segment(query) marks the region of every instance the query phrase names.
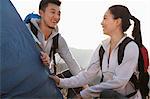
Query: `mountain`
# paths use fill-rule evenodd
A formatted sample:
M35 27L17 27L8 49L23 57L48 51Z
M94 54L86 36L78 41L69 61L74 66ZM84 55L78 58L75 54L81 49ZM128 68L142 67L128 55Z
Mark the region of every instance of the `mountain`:
M72 53L74 56L76 60L79 64L83 70L84 69L87 68L91 58L93 50L87 49L83 49L69 48ZM57 59L56 57L57 69L58 74L59 73L68 69L68 67L65 62L61 59L59 55L58 54L56 55ZM100 77L95 78L92 82L91 80L90 85L94 85L100 82Z
M89 62L92 54L93 50L87 49L83 49L69 48L72 54L75 58L77 62L78 62L82 69L86 69L84 68L88 67ZM62 60L58 54L56 54L56 59L57 67L57 71L60 72L62 70L66 70L68 68L64 61L63 62L63 58Z
M88 67L90 59L91 59L92 54L93 50L87 49L80 49L70 48L71 51L75 58L82 68L84 68Z

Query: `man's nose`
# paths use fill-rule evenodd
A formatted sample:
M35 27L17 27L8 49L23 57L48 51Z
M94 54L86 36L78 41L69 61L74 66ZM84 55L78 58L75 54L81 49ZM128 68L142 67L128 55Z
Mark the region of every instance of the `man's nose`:
M54 18L59 20L60 19L60 15L56 14L55 13Z

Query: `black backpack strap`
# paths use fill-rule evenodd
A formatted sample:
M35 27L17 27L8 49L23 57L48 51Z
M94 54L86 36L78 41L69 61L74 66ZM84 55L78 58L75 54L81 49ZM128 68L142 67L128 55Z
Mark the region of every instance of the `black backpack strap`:
M130 42L134 40L128 37L127 37L119 44L118 55L118 64L120 65L122 62L124 56L124 52L126 45Z
M129 98L133 96L137 93L137 89L135 92L131 93L128 95L125 96L128 98Z
M118 64L119 66L122 62L124 55L124 51L126 46L129 42L134 41L134 40L128 37L127 37L119 44L118 55ZM125 96L128 98L134 96L137 92L138 86L139 88L138 80L135 74L134 73L130 79L130 81L134 84L135 90L134 92L127 95Z
M32 22L31 21L29 22L31 30L36 37L37 37L38 31L38 29L34 26Z
M38 32L38 30L33 24L31 21L29 21L30 27L33 34L38 38L37 36ZM48 66L45 66L46 69L49 74L51 74L51 73ZM38 49L39 47L41 50L41 46L40 45L36 43L38 45ZM43 49L42 50L43 52Z
M99 50L100 63L100 67L102 71L102 64L103 58L105 51L102 45ZM104 77L102 72L102 77L100 82L102 82Z
M56 62L55 57L56 49L58 49L58 45L59 33L57 35L53 37L53 41L52 45L49 56L50 58L52 54L53 55L54 69L54 74L56 74Z
M105 52L104 48L102 47L104 46L101 46L99 52L100 62L100 66L102 70L102 64L103 56Z

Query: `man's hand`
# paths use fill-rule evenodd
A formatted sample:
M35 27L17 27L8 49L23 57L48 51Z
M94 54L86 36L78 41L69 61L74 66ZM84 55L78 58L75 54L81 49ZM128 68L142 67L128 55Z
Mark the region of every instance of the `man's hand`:
M50 59L50 58L48 54L42 51L40 52L41 54L40 58L41 58L43 64L47 66L48 65L49 67Z
M60 82L60 78L57 76L49 75L49 77L53 79L58 86Z

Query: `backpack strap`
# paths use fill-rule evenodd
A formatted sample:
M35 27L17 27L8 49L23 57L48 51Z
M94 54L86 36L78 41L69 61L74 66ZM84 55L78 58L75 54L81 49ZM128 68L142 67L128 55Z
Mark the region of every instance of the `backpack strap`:
M53 41L52 45L49 56L50 58L52 54L53 55L54 69L54 74L56 74L56 62L55 57L56 49L58 49L58 45L59 33L57 35L53 37Z
M100 63L100 67L102 71L102 64L103 58L105 51L102 45L99 50ZM102 72L102 77L100 82L102 82L104 77L103 73Z
M118 64L120 65L122 62L124 55L124 50L126 46L129 42L133 41L131 38L127 37L122 41L123 42L119 44L118 55ZM101 71L102 69L102 64L103 56L105 52L104 48L102 47L104 46L101 46L99 51L100 63ZM100 82L102 82L104 77L102 73L102 78Z
M34 26L32 22L31 21L29 22L31 30L36 37L37 37L38 31L38 29Z
M124 55L124 51L126 46L129 42L133 41L131 38L127 37L119 44L118 55L118 64L120 65L122 62Z
M124 56L124 52L125 48L129 42L134 41L134 40L128 37L127 37L119 44L118 55L118 64L119 66L122 62ZM138 85L137 81L138 81L136 76L134 73L130 79L130 81L134 84L135 88L135 91L125 96L128 98L132 97L133 96L137 93Z
M128 98L136 94L137 90L140 90L142 97L142 99L146 99L146 96L148 96L149 90L148 86L149 78L148 72L144 71L144 66L145 68L144 62L144 58L145 54L143 57L143 54L141 50L142 47L143 49L143 46L139 46L138 44L139 51L138 66L139 75L138 79L137 77L134 73L130 79L130 81L134 84L135 90L136 91L126 96L128 97Z
M142 47L138 46L139 50L138 66L138 69L140 73L139 75L139 79L137 78L135 74L134 73L130 79L130 81L134 84L135 90L134 92L127 95L125 96L128 98L134 96L137 92L137 91L139 88L142 95L143 99L146 99L143 97L147 96L149 91L148 86L149 77L148 72L144 72L144 61L143 54L140 48ZM128 37L127 37L119 44L118 55L118 64L119 66L122 62L124 55L124 51L126 46L129 42L133 41L138 45L134 40ZM102 46L101 47L99 51L100 61L100 66L102 66L103 55L104 53ZM103 78L102 76L101 83L103 79ZM101 68L102 70L102 67Z
M102 47L104 46L101 46L99 52L100 62L100 66L102 70L102 64L103 56L105 52L104 48Z
M54 69L54 74L56 74L56 62L55 57L56 49L58 49L58 44L59 32L57 35L53 37L53 41L52 45L49 56L50 58L52 54L53 55ZM30 22L31 30L36 37L37 37L38 31L38 29L34 26L32 22L30 20L29 24Z
M52 45L49 56L50 58L52 54L53 55L54 69L54 74L56 74L56 62L55 57L56 49L58 49L58 44L59 32L57 35L53 37L53 41ZM33 24L31 21L28 22L30 25L31 30L36 37L37 37L38 31L38 30ZM48 69L48 71L49 71L49 70Z
M125 96L125 97L129 98L133 96L137 93L137 89L136 91Z
M38 37L37 38L38 30L33 24L31 21L27 22L31 25L30 26L32 32L36 37L37 39ZM50 71L48 66L45 66L46 71L47 69L48 74L52 74ZM39 49L40 48L43 52L43 50L39 44L37 43L36 43Z
M126 46L129 42L133 41L131 38L127 37L119 44L118 55L118 64L120 65L122 62L124 55L124 50ZM99 51L100 63L101 71L102 69L102 64L103 56L105 52L104 48L101 46ZM136 91L125 96L128 98L131 97L137 93L137 89ZM137 77L134 75L133 74L131 78L135 78L133 79L132 79L131 83L133 80L134 82L137 81ZM102 73L102 77L100 82L102 82L104 77Z

